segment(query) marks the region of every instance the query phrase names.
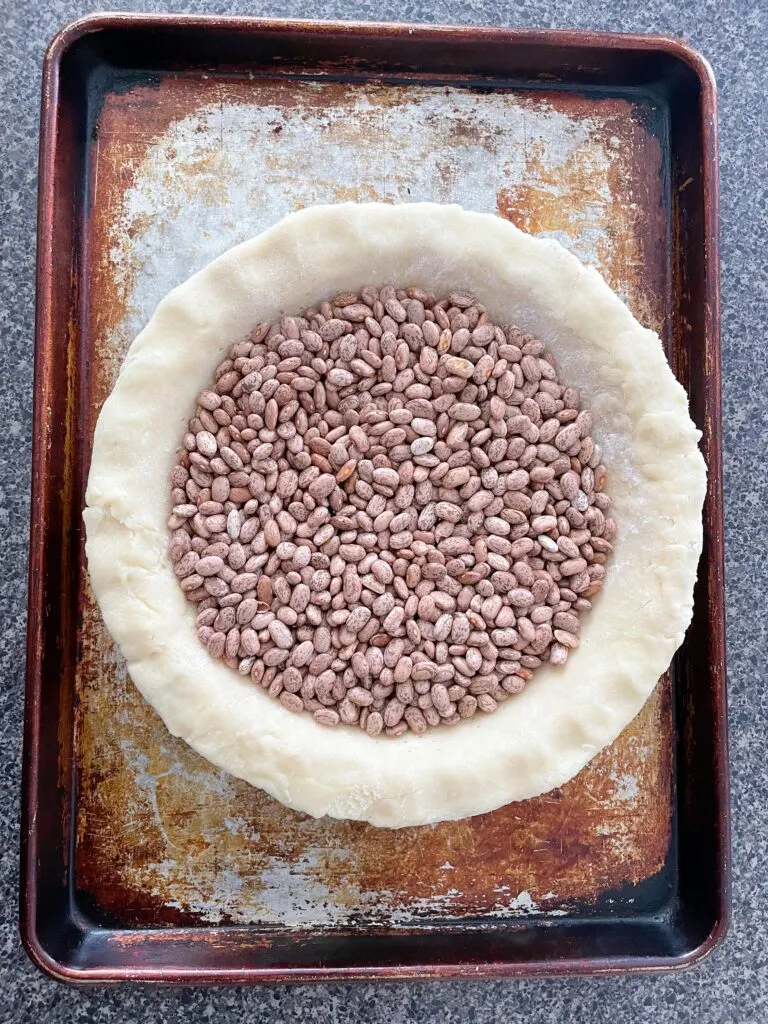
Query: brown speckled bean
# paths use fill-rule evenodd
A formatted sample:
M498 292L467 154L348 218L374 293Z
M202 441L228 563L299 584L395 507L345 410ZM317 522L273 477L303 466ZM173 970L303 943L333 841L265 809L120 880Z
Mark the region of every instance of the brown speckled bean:
M544 345L511 327L496 328L471 294L457 291L442 303L421 290L386 286L342 294L299 317L259 325L247 340L232 345L210 388L202 390L171 477L169 558L184 594L200 606L195 628L211 654L252 679L292 712L308 711L319 724L356 726L373 736L415 733L495 710L499 702L523 689L542 660L561 665L579 644L580 617L602 585L616 530L605 488L608 473L591 435L592 417L573 388L563 388Z

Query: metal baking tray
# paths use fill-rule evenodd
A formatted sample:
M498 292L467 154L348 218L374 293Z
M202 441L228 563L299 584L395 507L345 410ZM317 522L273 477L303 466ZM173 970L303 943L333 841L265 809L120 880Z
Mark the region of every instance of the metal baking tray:
M466 977L675 968L696 961L719 941L727 926L729 887L724 645L715 89L707 62L678 40L588 33L102 14L73 24L53 40L44 68L38 240L38 288L21 902L22 935L32 959L55 977L81 982L145 979L171 982ZM688 390L709 468L704 547L689 637L645 707L619 738L569 784L542 797L459 822L395 831L299 815L216 769L171 736L133 687L94 603L85 572L81 512L94 423L129 343L164 293L221 251L305 204L349 199L457 201L470 208L496 212L532 232L555 237L603 273L642 321L662 333L674 371Z

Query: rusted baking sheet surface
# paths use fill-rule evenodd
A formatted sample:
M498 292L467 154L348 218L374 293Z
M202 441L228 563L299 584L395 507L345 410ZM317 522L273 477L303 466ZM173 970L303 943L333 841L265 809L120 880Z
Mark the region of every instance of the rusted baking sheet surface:
M165 293L226 248L260 231L299 206L344 200L443 201L500 214L534 233L554 237L602 272L644 323L663 332L669 295L662 159L658 110L620 98L584 98L568 93L469 90L426 84L396 86L293 79L214 78L196 73L106 94L92 134L88 236L89 335L92 340L88 436L129 344ZM670 837L672 730L669 682L665 681L620 738L564 789L474 819L395 832L297 815L249 786L218 771L169 734L133 687L96 610L83 570L78 674L76 887L104 914L119 921L161 925L185 921L259 923L301 928L384 921L405 926L431 919L557 914L660 871Z

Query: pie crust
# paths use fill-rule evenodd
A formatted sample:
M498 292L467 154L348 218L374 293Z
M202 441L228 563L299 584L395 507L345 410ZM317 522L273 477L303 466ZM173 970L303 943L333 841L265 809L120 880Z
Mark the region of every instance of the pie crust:
M288 216L274 228L228 251L167 295L132 346L96 426L85 513L89 575L106 624L119 645L135 684L172 731L210 761L300 811L399 827L465 817L540 794L568 781L636 715L668 666L691 618L693 589L701 546L706 471L683 387L674 379L657 335L641 326L595 270L586 267L555 241L533 238L500 218L436 204L348 204L313 207ZM495 323L514 323L544 341L557 360L561 381L580 390L583 406L594 414L594 436L601 445L618 533L603 590L582 622L581 645L561 669L544 664L526 689L487 715L418 736L372 738L357 728L319 726L309 715L294 715L250 681L211 657L195 635L195 607L186 601L167 557L168 475L197 397L230 344L245 338L256 323L299 311L338 292L386 282L433 291L472 290Z

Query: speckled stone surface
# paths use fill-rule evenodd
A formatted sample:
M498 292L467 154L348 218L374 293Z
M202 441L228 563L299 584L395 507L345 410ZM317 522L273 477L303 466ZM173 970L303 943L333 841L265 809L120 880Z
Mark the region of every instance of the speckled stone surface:
M768 1019L768 937L765 904L768 899L768 788L765 771L765 737L768 732L768 665L763 591L768 410L765 393L768 347L764 339L768 275L768 130L764 118L768 78L768 3L750 0L519 0L349 0L213 3L177 0L112 0L111 9L137 9L599 29L683 35L712 61L719 82L721 116L723 320L729 670L734 848L734 923L725 945L695 969L678 975L552 981L172 990L141 988L71 990L45 978L25 959L17 932L18 831L30 461L36 174L40 66L46 44L62 25L101 6L96 0L42 0L28 7L17 0L0 0L0 333L0 381L5 407L0 480L0 528L3 556L0 593L0 1024L11 1022L197 1022L215 1017L226 1023L249 1018L261 1021L392 1022L494 1020L532 1024L562 1020L624 1024L635 1021L760 1024Z

